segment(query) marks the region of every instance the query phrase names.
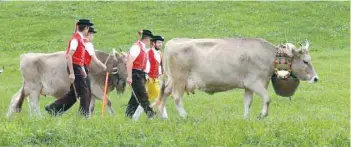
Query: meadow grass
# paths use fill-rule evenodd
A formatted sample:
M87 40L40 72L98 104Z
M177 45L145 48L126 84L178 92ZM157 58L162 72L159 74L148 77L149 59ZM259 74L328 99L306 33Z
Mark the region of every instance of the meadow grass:
M5 72L0 75L0 146L299 146L350 146L350 127L349 123L350 119L350 61L349 56L350 2L0 2L0 66L5 65ZM130 96L129 88L123 95L117 95L114 91L110 95L116 115L108 115L104 118L100 117L102 101L97 101L95 114L92 119L86 120L76 115L78 104L61 117L53 118L46 114L43 107L55 100L51 97L41 97L41 110L44 118L38 119L30 118L28 104L25 100L22 112L14 115L10 120L5 117L12 95L16 93L21 86L22 79L19 67L19 56L24 53L33 52L41 52L48 53L65 50L67 46L67 42L74 28L74 21L80 18L89 18L95 23L95 27L98 32L95 37L94 42L96 48L108 52L113 48L121 47L125 52L138 39L137 30L144 28L150 29L156 34L163 35L167 40L177 37L204 38L253 37L263 38L275 44L290 42L297 45L297 41L311 40L310 51L314 67L321 80L315 84L302 83L291 101L275 94L271 85L269 91L271 102L269 116L263 120L255 119L262 107L262 99L255 94L249 120L243 120L243 97L244 91L239 89L210 95L197 91L195 95L184 95L185 108L189 114L188 119L181 119L171 99L167 104L169 116L168 120L157 119L149 121L143 113L139 121L135 122L124 117L124 111Z

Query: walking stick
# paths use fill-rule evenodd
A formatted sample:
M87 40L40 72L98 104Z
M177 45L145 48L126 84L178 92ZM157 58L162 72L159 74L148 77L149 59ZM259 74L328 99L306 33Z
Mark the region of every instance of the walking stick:
M79 98L78 100L78 97L76 89L74 82L72 84L74 91L75 96L78 103Z
M106 75L105 84L104 91L103 104L102 108L102 112L101 116L104 117L105 113L105 107L107 103L107 92L108 82L109 76L109 72L107 72Z
M109 72L106 72L105 84L104 89L104 95L103 99L102 112L101 116L104 117L105 113L105 109L107 102L107 92L108 84L109 76ZM113 49L109 54L105 62L105 66L106 65L111 55L112 54L110 53L115 54L116 51Z

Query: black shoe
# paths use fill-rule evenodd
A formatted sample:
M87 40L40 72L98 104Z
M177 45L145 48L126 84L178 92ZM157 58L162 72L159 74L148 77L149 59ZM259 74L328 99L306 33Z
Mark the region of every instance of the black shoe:
M125 112L125 116L131 118L132 118L132 117L134 114L137 108L137 107L130 105L128 105Z
M58 110L58 106L54 103L51 104L46 106L45 105L45 110L50 114L48 115L55 116L59 116L63 113L62 112Z
M154 119L156 115L155 114L153 111L148 111L147 113L148 119Z
M85 110L82 108L80 108L78 112L78 114L86 118L90 118L90 115L89 110Z

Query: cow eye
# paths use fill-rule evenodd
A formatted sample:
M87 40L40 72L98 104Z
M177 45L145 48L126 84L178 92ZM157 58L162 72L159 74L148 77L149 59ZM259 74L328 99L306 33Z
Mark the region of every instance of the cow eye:
M307 61L303 61L304 64L308 65L308 62Z

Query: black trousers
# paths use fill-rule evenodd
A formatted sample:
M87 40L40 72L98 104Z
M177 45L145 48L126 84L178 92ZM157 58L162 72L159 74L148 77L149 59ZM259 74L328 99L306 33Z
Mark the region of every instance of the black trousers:
M140 102L140 104L149 118L155 117L154 116L155 114L150 106L149 107L150 104L146 90L145 85L146 80L145 73L145 72L138 70L134 70L133 68L132 73L132 83L131 85L137 97L137 99L132 92L131 97L128 103L128 105L125 112L126 116L131 118L135 112Z
M81 67L78 65L73 64L73 67L75 75L75 79L74 84L78 98L80 98L80 104L79 111L81 115L88 116L89 114L89 107L91 99L91 92L90 81L89 77L85 78L83 76ZM53 103L46 107L46 110L50 113L56 115L61 114L69 109L74 105L77 100L77 99L75 95L75 91L73 87L73 85L70 86L70 91L64 95L64 96L57 100ZM88 70L85 66L85 71L86 71L88 75Z

